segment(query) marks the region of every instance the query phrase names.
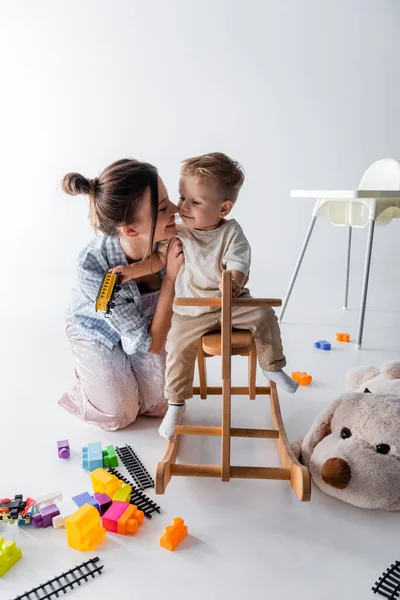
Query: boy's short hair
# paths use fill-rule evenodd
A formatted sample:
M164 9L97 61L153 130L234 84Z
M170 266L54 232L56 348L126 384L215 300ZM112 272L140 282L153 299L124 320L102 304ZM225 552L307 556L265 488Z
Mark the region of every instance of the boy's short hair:
M181 175L187 175L195 177L197 181L214 183L221 194L223 200L228 199L235 202L242 186L245 178L243 167L238 162L233 160L223 153L214 152L183 160L181 164Z

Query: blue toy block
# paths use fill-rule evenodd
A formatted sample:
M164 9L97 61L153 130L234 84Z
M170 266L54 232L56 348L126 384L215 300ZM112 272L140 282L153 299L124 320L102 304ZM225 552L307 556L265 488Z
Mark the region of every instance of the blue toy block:
M72 499L77 506L79 508L83 506L84 504L88 504L95 507L100 512L99 505L95 499L87 492L84 492L80 494L72 497Z
M103 468L103 461L102 446L100 442L90 443L89 442L88 446L83 447L81 453L81 464L83 468L91 472L98 468Z
M325 350L331 350L331 343L325 340L321 340L314 343L314 347L318 349Z

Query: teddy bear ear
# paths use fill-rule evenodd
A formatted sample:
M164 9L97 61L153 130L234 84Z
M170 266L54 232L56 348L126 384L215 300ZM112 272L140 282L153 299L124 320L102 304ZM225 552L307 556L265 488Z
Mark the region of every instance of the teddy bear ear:
M385 376L385 378L390 379L400 379L400 362L398 361L389 361L382 365L380 370Z
M348 372L346 376L346 389L351 392L359 390L361 385L365 382L377 376L381 372L378 368L371 366L361 366L359 367L355 367Z
M343 395L329 405L314 421L310 430L305 437L301 446L302 461L304 465L308 466L310 458L317 444L325 437L331 433L331 420L336 410L343 400Z

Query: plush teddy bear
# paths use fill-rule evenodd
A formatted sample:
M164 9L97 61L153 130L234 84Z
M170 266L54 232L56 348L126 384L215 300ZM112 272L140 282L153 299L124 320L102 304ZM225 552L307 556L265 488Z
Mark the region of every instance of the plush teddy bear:
M351 370L346 379L348 393L343 394L317 417L302 442L295 443L292 447L304 465L308 466L314 482L327 494L359 507L390 510L400 510L400 362L391 361L378 369L374 367L358 367Z

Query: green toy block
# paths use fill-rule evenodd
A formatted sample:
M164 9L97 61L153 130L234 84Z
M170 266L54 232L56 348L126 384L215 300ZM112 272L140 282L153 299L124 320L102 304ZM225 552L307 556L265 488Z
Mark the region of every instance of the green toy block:
M3 537L0 537L0 577L2 577L17 561L21 559L22 555L21 549L16 546L16 542L13 540L9 540L5 542Z
M118 458L113 445L109 445L106 449L102 451L103 459L103 467L105 468L110 466L112 467L116 467L119 465L118 460Z

